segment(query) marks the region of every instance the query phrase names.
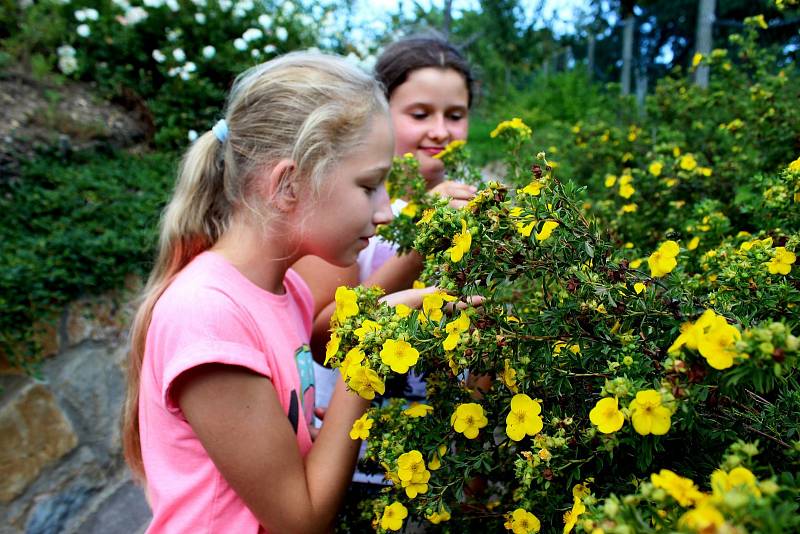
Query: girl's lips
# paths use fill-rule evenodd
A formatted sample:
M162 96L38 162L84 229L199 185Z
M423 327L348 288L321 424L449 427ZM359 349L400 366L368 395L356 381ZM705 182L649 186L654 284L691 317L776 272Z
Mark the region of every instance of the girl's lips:
M431 156L435 155L443 151L445 147L420 147L420 149L419 150Z

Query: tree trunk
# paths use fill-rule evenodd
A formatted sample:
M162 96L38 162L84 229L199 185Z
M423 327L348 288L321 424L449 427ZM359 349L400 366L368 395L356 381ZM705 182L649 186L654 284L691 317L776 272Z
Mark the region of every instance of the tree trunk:
M593 76L595 67L595 48L596 44L595 35L591 32L588 37L587 54L587 68L590 80Z
M452 21L452 0L445 0L444 5L443 22L443 26L442 30L445 36L449 37L451 29Z
M711 53L712 47L712 32L715 15L715 8L716 0L700 0L698 6L698 19L696 31L696 52L706 57ZM706 65L700 65L695 72L695 84L704 89L708 87L709 83L709 67Z
M635 21L634 16L630 14L623 20L623 43L622 58L621 87L621 95L626 96L631 93L631 74L632 66L634 27Z

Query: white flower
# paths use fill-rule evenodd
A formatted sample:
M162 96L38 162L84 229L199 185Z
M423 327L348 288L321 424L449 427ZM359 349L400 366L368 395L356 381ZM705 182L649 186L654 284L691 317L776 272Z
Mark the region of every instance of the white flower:
M272 44L268 44L263 47L263 51L267 54L271 54L275 52L276 52L277 49L275 45Z
M300 24L305 27L309 27L313 26L314 22L313 18L308 15L303 13L298 16L297 19Z
M177 48L173 50L172 54L175 60L182 63L186 60L186 55L184 51L180 48Z
M188 137L189 142L194 142L198 137L198 132L192 129L190 129L187 134L187 139Z
M57 53L59 57L74 57L76 54L76 50L72 46L68 45L62 45L57 49Z
M267 29L271 26L273 22L272 17L266 14L263 14L258 17L258 22L263 28Z
M251 55L253 58L257 58L261 55L261 51L258 49L252 49L251 51Z
M148 17L148 13L142 8L137 6L132 8L125 13L124 18L124 24L135 25L144 20Z
M177 30L172 30L168 31L167 36L167 40L170 42L174 42L178 40L181 36L183 32L179 29L175 29Z
M85 10L81 9L74 12L75 19L81 22L85 21L87 17L86 14Z
M216 50L214 46L208 45L209 46L205 46L202 50L202 55L207 59L211 59L215 56L216 52Z
M190 73L186 72L185 70L181 70L180 73L180 78L185 81L187 81L191 78Z
M77 70L78 64L76 58L72 55L64 55L59 58L58 62L58 66L61 72L67 75L71 74Z
M88 25L86 24L80 24L76 29L77 34L80 36L85 38L91 35L91 31Z
M283 3L282 7L282 11L283 13L286 17L290 17L294 12L295 11L295 7L293 3L287 1Z
M124 11L127 11L131 7L128 1L126 0L112 0L113 3L117 6Z
M248 47L247 43L244 39L240 38L238 38L234 40L234 46L237 50L242 51L246 50Z
M192 3L196 6L202 8L206 7L207 3L206 0L192 0Z
M174 77L181 72L181 69L178 67L171 67L168 72L168 76L173 77Z
M276 38L280 41L286 41L288 37L288 33L287 29L281 26L280 26L275 29L275 34Z
M158 49L154 49L152 53L152 56L154 60L158 63L162 63L166 60L166 56Z
M236 7L241 9L247 12L248 11L252 10L254 8L254 4L253 0L239 0L241 1L237 2Z
M183 68L184 72L191 73L195 72L197 69L196 64L190 61L184 64Z
M84 11L86 15L86 18L91 21L97 21L99 17L99 14L97 10L93 8L85 8Z
M243 18L246 16L247 12L243 9L239 7L235 7L233 10L233 14L235 18Z
M220 9L224 12L226 12L231 9L231 8L233 4L232 0L219 0L219 5Z
M143 4L147 7L156 9L159 8L164 5L164 0L143 0Z
M249 28L243 33L242 38L248 42L260 39L263 37L263 33L260 29L254 28Z
M173 12L177 12L180 10L180 6L177 0L166 0L166 4L169 9Z
M195 13L194 17L196 22L201 25L205 24L206 20L206 15L203 13Z

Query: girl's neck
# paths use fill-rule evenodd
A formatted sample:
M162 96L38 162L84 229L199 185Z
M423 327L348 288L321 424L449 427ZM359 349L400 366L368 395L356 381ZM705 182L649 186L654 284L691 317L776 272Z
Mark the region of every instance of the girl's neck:
M256 225L234 222L210 250L222 256L249 280L266 291L276 294L281 294L285 293L283 282L286 272L296 259L291 245L286 237L287 234L268 227L264 231L260 226Z

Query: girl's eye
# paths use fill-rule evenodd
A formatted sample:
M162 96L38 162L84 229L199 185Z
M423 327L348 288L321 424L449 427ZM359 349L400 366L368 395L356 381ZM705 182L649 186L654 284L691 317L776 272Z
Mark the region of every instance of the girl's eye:
M461 113L453 113L451 114L450 114L449 118L454 121L458 121L463 119L465 115Z
M367 193L368 194L373 194L377 189L378 188L367 186L362 186L362 187Z
M412 112L411 115L414 119L421 120L427 117L427 113L423 112Z

